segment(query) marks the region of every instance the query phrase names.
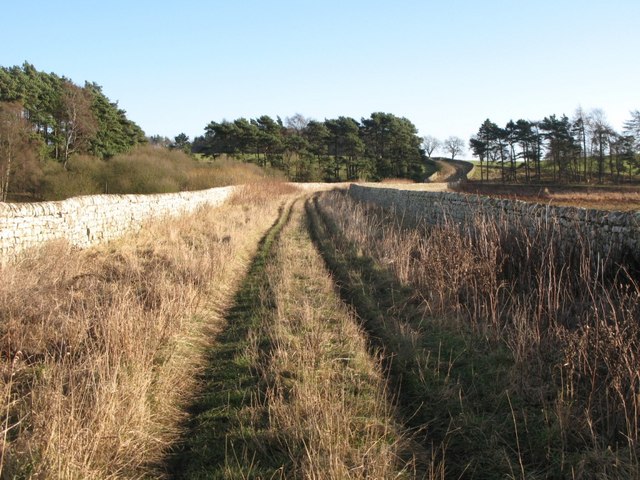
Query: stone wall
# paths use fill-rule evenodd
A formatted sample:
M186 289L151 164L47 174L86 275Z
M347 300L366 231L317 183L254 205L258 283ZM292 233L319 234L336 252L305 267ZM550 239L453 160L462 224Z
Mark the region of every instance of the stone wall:
M22 204L0 203L0 259L2 263L14 258L22 251L54 239L65 239L79 247L85 247L118 237L127 232L140 228L145 221L155 217L180 214L190 212L205 204L217 206L223 203L233 191L235 187L223 187L200 191L151 195L101 195L76 197L57 202L29 203Z
M512 225L521 225L530 230L545 228L551 229L565 246L571 246L581 242L587 242L595 254L615 262L622 257L631 258L640 263L640 211L628 212L619 212L568 207L563 207L449 192L434 192L385 188L373 188L353 184L349 189L350 195L357 200L373 203L388 209L395 209L400 215L406 215L431 224L449 221L464 225L482 216L497 219Z

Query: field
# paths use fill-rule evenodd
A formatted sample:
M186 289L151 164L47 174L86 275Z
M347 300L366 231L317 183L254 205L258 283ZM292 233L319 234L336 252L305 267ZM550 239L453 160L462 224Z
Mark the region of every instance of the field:
M0 460L3 478L228 478L299 479L411 478L442 479L635 478L639 477L640 351L640 286L634 265L605 266L584 244L570 252L559 250L548 232L506 227L482 215L466 226L409 224L389 212L355 202L343 190L312 194L286 184L272 183L243 187L227 205L182 218L148 225L142 233L81 252L58 242L3 268L0 292L3 441Z
M640 210L640 187L636 186L578 186L556 185L522 185L490 183L470 182L453 187L457 191L465 193L484 195L553 205L586 208L623 211Z

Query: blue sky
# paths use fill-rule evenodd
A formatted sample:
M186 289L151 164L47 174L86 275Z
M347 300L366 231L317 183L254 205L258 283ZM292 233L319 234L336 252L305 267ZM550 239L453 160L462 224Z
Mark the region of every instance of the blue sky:
M512 118L540 119L553 113L571 116L577 107L603 109L613 127L619 130L631 110L640 109L640 0L542 0L531 2L508 0L284 1L213 1L83 0L18 2L6 0L0 10L4 19L0 35L0 65L8 66L31 62L37 69L65 76L82 85L86 79L102 85L105 93L150 135L202 134L207 122L263 115L287 117L297 113L320 120L343 115L359 119L379 110L411 119L422 134L444 138L453 134L467 140L487 117L502 125Z

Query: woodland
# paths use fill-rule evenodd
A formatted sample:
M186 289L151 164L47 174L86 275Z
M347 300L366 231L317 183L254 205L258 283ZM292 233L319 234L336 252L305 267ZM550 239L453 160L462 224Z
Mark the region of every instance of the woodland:
M233 180L220 180L210 170L228 162L247 167L250 175L270 175L298 182L377 181L393 178L424 182L439 168L433 160L442 157L454 160L465 154L467 145L463 139L453 136L441 140L430 135L421 136L412 120L386 112L376 112L360 120L346 116L317 120L298 113L284 119L267 115L210 122L204 127L204 134L191 140L184 132L171 139L157 135L147 136L117 103L108 98L96 82L85 82L82 87L64 76L42 72L26 61L22 66L0 67L0 201L29 201L52 200L83 194L114 193L157 193L207 188L243 179L236 175ZM623 131L618 132L608 124L603 110L584 111L579 107L573 117L550 115L540 120L510 120L503 128L487 118L468 142L469 152L479 160L480 181L509 183L614 184L637 182L640 169L640 110L631 111Z

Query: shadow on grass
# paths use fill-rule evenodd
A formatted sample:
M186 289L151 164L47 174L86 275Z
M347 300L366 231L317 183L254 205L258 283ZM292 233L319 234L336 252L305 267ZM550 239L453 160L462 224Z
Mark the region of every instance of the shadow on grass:
M282 229L290 219L291 207L282 210L278 219L261 241L255 258L226 318L228 324L207 351L207 366L201 376L202 389L193 400L187 411L190 415L183 440L172 456L168 466L171 477L178 479L262 478L279 478L286 472L289 461L287 453L268 433L268 416L261 397L264 390L264 382L255 369L256 361L268 361L270 346L268 339L262 335L264 322L268 322L275 307L266 272L266 268L270 255ZM257 346L258 360L248 354L252 344Z
M539 413L523 417L516 411L520 408L533 411L523 400L509 394L509 369L513 362L506 348L463 333L459 329L425 317L424 308L417 299L416 292L410 287L400 284L392 273L361 252L358 246L346 239L333 220L320 208L317 196L305 203L311 234L338 286L343 299L355 308L368 334L373 349L383 349L386 369L406 426L413 431L415 440L432 453L432 462L445 464L446 478L495 479L521 473L521 462L533 464L535 468L548 462L544 420ZM529 436L527 448L520 451L514 420L520 432L539 429L540 434Z

